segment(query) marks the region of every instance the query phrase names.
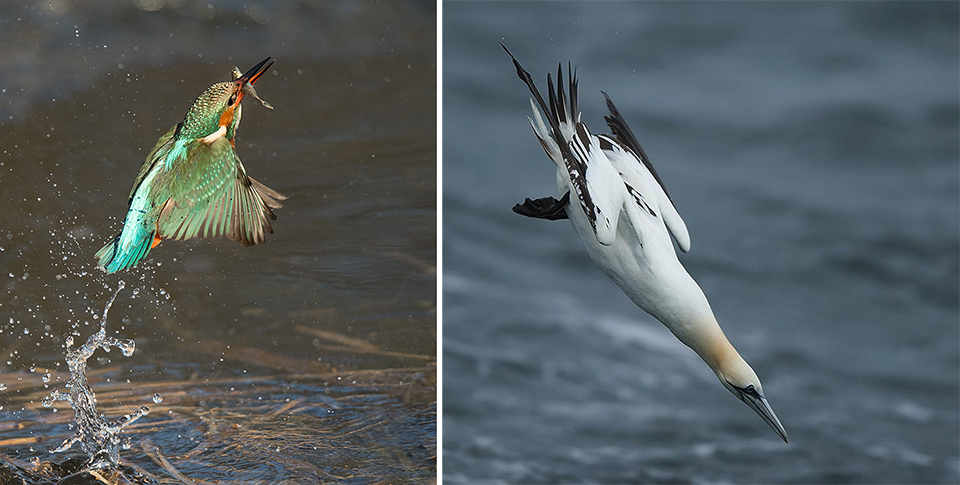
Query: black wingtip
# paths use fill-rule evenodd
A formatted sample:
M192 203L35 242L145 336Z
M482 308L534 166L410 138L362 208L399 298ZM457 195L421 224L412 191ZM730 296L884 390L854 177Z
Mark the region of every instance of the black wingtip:
M605 91L601 91L601 93L605 99L605 102L609 112L615 117L619 117L622 118L618 110L607 93Z
M608 110L610 114L604 118L614 137L623 145L629 148L638 157L640 161L648 170L662 189L669 200L673 202L665 185L632 131L627 124L624 118L606 92L601 91L605 99Z
M549 120L552 130L553 136L559 145L563 143L559 133L559 127L555 115L551 117L551 111L538 90L531 76L523 67L504 44L500 42L501 46L510 57L516 69L518 77L525 83L536 101L540 109Z
M526 82L526 77L529 77L529 75L522 67L516 58L502 42L498 42L503 49L510 57L517 70L519 77Z

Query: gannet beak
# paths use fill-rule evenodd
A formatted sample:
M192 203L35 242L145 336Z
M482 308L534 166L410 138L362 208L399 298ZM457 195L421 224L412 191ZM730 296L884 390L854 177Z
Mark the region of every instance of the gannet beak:
M774 412L772 408L764 397L759 395L752 395L742 392L737 392L739 398L759 415L782 440L787 444L788 438L786 431Z

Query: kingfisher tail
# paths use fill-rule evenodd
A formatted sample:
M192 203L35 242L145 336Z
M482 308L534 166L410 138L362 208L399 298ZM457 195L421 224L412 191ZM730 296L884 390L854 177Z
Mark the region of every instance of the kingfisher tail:
M132 267L145 258L150 249L155 246L155 231L149 231L142 228L135 234L129 234L128 226L125 225L124 230L109 243L97 252L95 256L99 261L98 265L110 274Z

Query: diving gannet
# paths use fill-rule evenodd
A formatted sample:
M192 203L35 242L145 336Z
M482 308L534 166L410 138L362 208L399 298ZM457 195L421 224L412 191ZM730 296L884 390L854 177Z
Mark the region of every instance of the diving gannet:
M764 395L759 378L726 337L718 323L703 292L679 261L671 240L671 234L683 252L690 250L690 235L659 175L611 99L603 92L610 115L603 117L611 131L609 135L593 135L582 121L578 105L578 84L575 73L568 64L568 100L564 93L562 66L558 66L556 88L547 74L549 109L530 76L506 47L500 43L515 65L518 75L531 91L534 119L528 119L541 146L555 165L560 198L544 197L515 205L513 211L524 216L552 220L569 219L590 257L602 270L635 304L661 322L683 343L697 353L714 372L724 387L752 409L787 443L787 434ZM550 125L545 126L541 111Z

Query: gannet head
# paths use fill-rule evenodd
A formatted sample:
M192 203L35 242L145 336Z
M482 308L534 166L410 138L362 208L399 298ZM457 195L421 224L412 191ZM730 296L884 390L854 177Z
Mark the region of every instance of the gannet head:
M786 443L788 438L784 428L766 399L759 379L753 370L742 357L735 353L731 357L721 360L714 370L722 384L739 399L756 412Z

